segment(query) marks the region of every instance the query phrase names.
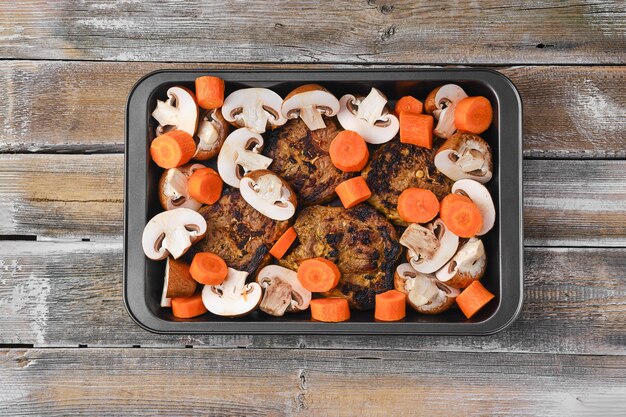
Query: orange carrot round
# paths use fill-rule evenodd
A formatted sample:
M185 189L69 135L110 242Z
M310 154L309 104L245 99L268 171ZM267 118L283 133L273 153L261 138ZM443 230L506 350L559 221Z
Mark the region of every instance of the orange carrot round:
M350 317L350 309L347 300L342 298L320 298L311 300L310 304L311 312L311 316L313 320L325 322L340 322L348 320Z
M408 112L416 114L422 113L423 107L422 102L415 98L411 96L404 96L397 101L395 107L395 112L398 116L402 112Z
M205 306L202 300L202 292L198 292L190 297L180 298L172 298L171 300L172 312L175 317L180 318L190 318L198 316L203 314L208 311Z
M357 172L363 169L367 163L369 158L369 153L366 142L357 132L346 130L338 133L330 144L329 153L332 163L339 169L345 172Z
M433 192L427 189L415 188L408 188L401 193L398 199L397 209L402 220L409 223L426 223L433 219L439 212L439 201Z
M174 168L185 164L190 161L195 153L196 145L192 136L185 132L180 130L173 130L159 136L152 141L150 148L150 154L152 159L159 167L167 169Z
M339 184L335 189L336 192L345 208L348 209L370 198L372 193L363 177L359 176L347 180Z
M210 168L204 168L194 171L188 180L188 190L191 197L197 201L204 204L213 204L219 200L221 196L223 185L223 181L217 172Z
M402 112L399 114L400 126L400 142L405 143L412 144L423 147L428 149L432 149L433 141L433 131L434 123L433 116L421 114L417 114L406 112Z
M202 284L209 285L219 285L225 280L228 274L228 268L224 260L219 256L210 252L200 252L195 255L190 266L190 272L193 279Z
M218 108L222 106L224 99L225 84L222 78L211 76L203 76L195 79L195 84L197 104L202 108L209 110Z
M272 247L269 252L273 256L277 259L281 259L297 238L297 234L294 228L291 227L284 232L284 233L276 242Z
M461 310L468 319L472 317L496 296L489 292L478 280L474 281L456 297L456 301Z
M457 130L476 134L480 134L487 130L492 123L493 115L493 109L489 100L482 96L475 96L471 97L468 97L460 101L457 106L454 113L455 121L455 126Z
M406 294L396 290L390 290L375 296L375 311L374 316L376 320L387 321L397 321L403 319L406 315Z
M335 287L338 283L341 275L337 266L332 261L319 257L305 260L299 265L297 272L297 277L304 288L312 292L324 292L329 291Z
M440 208L440 218L451 232L460 237L467 238L473 237L479 232L482 227L483 221L480 211L474 202L469 198L463 195L457 194L449 194L441 201Z

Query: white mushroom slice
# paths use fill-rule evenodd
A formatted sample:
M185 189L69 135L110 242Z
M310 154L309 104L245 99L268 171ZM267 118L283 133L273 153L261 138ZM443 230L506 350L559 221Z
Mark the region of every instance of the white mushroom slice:
M462 132L457 132L441 146L435 155L434 163L438 170L451 179L455 181L468 178L473 179L481 183L486 183L492 178L493 170L491 147L479 136L474 134Z
M157 100L157 105L152 114L159 124L156 131L157 135L161 134L174 129L184 131L192 136L195 134L198 122L199 115L198 108L194 94L185 87L176 86L168 89L167 93L168 99L164 101Z
M433 110L433 115L438 119L438 123L434 130L435 135L446 139L450 138L456 130L454 121L455 117L455 109L459 102L468 96L460 86L453 84L446 84L438 89L435 95L435 102L436 110Z
M203 164L187 164L180 167L165 170L161 176L159 183L159 200L162 206L166 210L171 210L177 208L188 208L197 211L203 204L193 199L189 194L187 183L189 178L196 170L206 168Z
M456 298L460 293L458 289L450 287L436 279L433 275L420 273L412 268L410 264L404 263L397 267L394 278L394 286L397 290L407 294L407 302L417 311L424 314L438 314L447 310L453 305Z
M257 133L264 133L268 125L274 127L283 125L288 120L280 114L283 100L279 95L271 90L264 88L247 88L238 90L232 93L225 99L221 110L224 118L229 122L239 127L245 127Z
M217 164L218 171L223 181L232 187L239 188L240 182L244 175L251 171L262 169L266 169L274 161L260 153L263 148L264 142L260 134L254 132L246 128L240 128L231 133L226 139L218 155Z
M274 316L283 316L285 312L295 312L307 309L310 303L312 294L302 286L297 278L297 272L277 265L270 265L263 268L258 274L257 281L265 291L259 307L262 311Z
M484 185L472 179L462 179L454 183L452 187L452 192L462 194L467 196L475 203L482 215L483 225L477 235L480 236L484 235L492 229L495 223L496 213L493 201L491 195Z
M192 159L201 160L206 160L217 156L229 132L229 126L218 109L206 111L200 121L194 139L196 142L196 151Z
M414 224L409 225L403 234L400 239L400 243L408 249L407 253L412 267L419 272L426 273L432 273L438 270L449 260L454 256L459 244L459 237L448 230L443 222L438 219L424 227Z
M232 268L228 268L228 274L226 279L219 285L205 285L202 292L202 300L207 310L216 315L230 317L235 317L247 314L256 308L261 300L262 290L259 284L255 282L246 284L246 280L248 273L244 271L239 271Z
M256 170L245 175L240 182L240 192L244 200L262 214L274 220L286 220L292 217L295 213L297 206L297 198L295 193L289 184L282 178L273 172L268 170Z
M191 276L189 269L189 264L180 260L175 260L169 257L168 256L166 263L164 283L161 300L161 307L171 307L171 298L178 297L187 297L192 296L196 289L197 283Z
M148 258L155 260L165 259L170 254L176 260L187 251L191 245L202 238L206 232L207 228L207 223L203 216L197 212L186 208L178 208L160 213L153 217L147 224L143 232L142 241L143 250Z
M344 129L354 131L361 135L366 142L373 144L381 144L390 141L397 133L399 129L399 122L396 116L388 112L386 108L387 99L377 88L372 88L367 97L358 97L348 94L343 96L340 100L340 109L336 117Z
M448 263L436 273L437 279L454 288L465 288L470 285L473 281L481 279L485 272L487 263L486 254L483 243L480 239L472 238L465 243Z
M300 117L311 131L327 127L326 126L322 116L331 117L336 115L340 108L339 102L335 96L327 90L321 86L316 84L308 84L299 87L290 92L285 98L283 102L281 112L283 116L288 119L294 119Z

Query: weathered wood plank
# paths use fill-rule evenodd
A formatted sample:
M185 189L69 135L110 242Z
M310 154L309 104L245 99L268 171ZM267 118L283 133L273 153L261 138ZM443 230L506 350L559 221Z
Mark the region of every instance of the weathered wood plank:
M0 84L0 95L8 99L7 105L0 107L0 152L123 152L125 100L133 83L145 74L160 68L205 68L208 64L113 63L76 62L5 61L0 63L3 80ZM524 155L533 157L584 158L626 158L626 89L618 87L626 83L626 69L622 67L512 67L498 69L517 85L524 104ZM210 64L213 68L269 68L274 66ZM334 65L316 65L315 68L340 68L346 66ZM285 65L280 68L312 68L311 66Z
M454 64L473 63L485 64L536 63L623 63L626 58L626 9L621 1L582 2L570 0L558 3L542 2L537 3L517 2L505 4L494 1L475 3L447 1L434 3L405 0L387 1L356 1L342 0L331 2L280 1L268 6L264 1L244 2L212 2L190 1L184 3L155 1L83 1L78 3L66 0L52 4L40 1L2 2L0 9L0 58L136 61L333 62L369 63L384 62L412 63L416 62Z
M221 336L165 336L148 333L136 325L125 311L122 300L122 244L117 242L105 243L83 242L68 243L42 242L12 242L3 248L0 257L0 343L74 347L80 344L91 346L176 346L191 345L208 348L223 347L349 349L541 352L626 355L626 249L568 249L528 248L525 252L525 303L520 317L509 329L489 337L420 337L402 336L388 337L348 336L249 336L243 335Z
M31 349L27 350L0 350L0 380L11 381L0 390L0 412L5 415L72 415L82 413L98 415L235 415L240 416L389 415L389 409L400 415L468 416L496 415L535 416L588 415L619 416L626 414L626 377L626 358L617 356L587 356L495 353L490 355L471 353L369 351L365 357L359 351L283 350L216 350L209 352L193 349ZM441 394L453 391L453 398Z
M11 155L0 155L0 209L4 214L0 219L0 235L33 235L45 238L121 238L123 227L123 155L50 155L32 154ZM626 179L626 161L573 161L529 160L524 162L525 232L526 243L531 245L584 246L626 246L626 189L623 184Z

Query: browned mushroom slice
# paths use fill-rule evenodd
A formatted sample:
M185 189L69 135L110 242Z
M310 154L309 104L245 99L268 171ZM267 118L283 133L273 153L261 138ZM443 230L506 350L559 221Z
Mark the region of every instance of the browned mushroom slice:
M491 146L479 136L474 134L462 132L457 132L440 147L435 156L434 163L438 170L451 179L455 181L468 178L473 179L481 183L486 183L492 178L493 170Z
M412 267L419 272L426 273L433 273L442 267L456 252L459 242L459 237L449 231L441 220L437 219L424 227L416 224L409 225L403 234L400 239L400 244L408 248L407 255Z
M295 271L276 265L270 265L263 268L259 273L257 277L257 281L265 291L259 307L262 311L274 316L283 316L285 312L295 312L308 309L311 299L311 292L302 287L298 279Z
M201 164L187 164L180 167L165 170L161 176L159 183L159 200L162 206L166 210L171 210L177 208L188 208L197 211L203 204L193 199L189 194L187 183L189 178L196 170L206 168Z
M197 160L207 160L213 158L218 155L221 148L228 135L230 129L229 125L223 117L219 109L205 111L199 123L194 139L196 142L196 151L193 158Z
M161 300L161 307L171 307L171 298L180 297L190 297L195 291L198 283L192 278L189 269L189 264L181 260L175 260L168 256L166 264L163 290Z
M437 279L449 286L456 288L465 288L470 285L473 281L481 279L485 272L487 263L485 250L482 241L476 238L472 238L465 243L448 263L436 273Z
M450 287L439 281L431 274L423 274L413 269L410 264L406 263L397 267L394 279L394 285L397 290L407 294L407 301L412 308L421 313L426 314L438 314L446 311L453 305L456 298L460 293L458 289Z

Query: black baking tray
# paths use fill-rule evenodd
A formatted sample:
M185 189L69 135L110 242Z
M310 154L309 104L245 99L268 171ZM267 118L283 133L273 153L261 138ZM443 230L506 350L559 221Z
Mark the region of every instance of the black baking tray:
M146 75L136 83L129 94L126 110L124 236L124 301L129 314L142 328L157 333L206 334L240 333L245 334L419 334L484 335L498 332L512 323L521 310L523 293L522 152L521 128L522 108L519 94L510 80L496 71L485 69L441 68L419 68L421 69L349 70L161 70ZM440 315L421 315L407 308L407 318L400 322L375 322L372 311L353 311L350 321L339 323L324 323L311 321L309 311L277 318L258 311L244 317L231 319L208 314L191 319L176 319L169 309L159 307L165 262L149 260L144 256L141 243L143 229L149 219L162 210L158 201L156 189L161 171L149 158L149 145L154 137L155 122L150 115L158 99L165 100L167 88L180 84L193 89L195 78L212 74L226 80L226 94L236 89L248 87L269 87L283 97L294 88L305 83L321 83L338 97L346 93L367 93L372 86L380 89L393 102L405 94L423 98L435 87L447 83L457 83L469 94L486 96L494 106L494 122L488 131L481 135L489 142L493 150L494 176L487 186L492 194L497 214L495 227L483 238L488 258L487 272L481 281L497 298L470 320L466 319L457 308Z

